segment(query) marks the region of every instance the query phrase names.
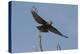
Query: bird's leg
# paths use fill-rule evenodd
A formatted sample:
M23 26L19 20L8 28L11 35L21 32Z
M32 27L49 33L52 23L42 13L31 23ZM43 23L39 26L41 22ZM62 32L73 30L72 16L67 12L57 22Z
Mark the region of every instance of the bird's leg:
M42 44L42 38L40 30L39 33L39 41L40 51L43 51Z

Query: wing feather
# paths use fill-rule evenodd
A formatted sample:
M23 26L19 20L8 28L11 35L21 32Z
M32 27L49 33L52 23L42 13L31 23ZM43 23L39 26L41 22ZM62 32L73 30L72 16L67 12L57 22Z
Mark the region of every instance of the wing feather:
M41 19L43 18L39 16L35 11L31 11L33 18L40 24L46 24L47 22L43 19Z
M53 33L57 34L66 38L68 38L68 37L64 35L54 27L52 26L50 26L49 31L53 32Z

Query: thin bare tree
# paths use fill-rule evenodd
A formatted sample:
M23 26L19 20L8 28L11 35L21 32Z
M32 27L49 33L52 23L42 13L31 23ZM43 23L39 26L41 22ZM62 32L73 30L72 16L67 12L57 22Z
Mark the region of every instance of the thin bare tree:
M40 30L39 32L39 37L38 35L39 39L39 45L40 51L43 51L42 42L42 38Z
M61 46L59 42L58 41L57 50L61 50Z

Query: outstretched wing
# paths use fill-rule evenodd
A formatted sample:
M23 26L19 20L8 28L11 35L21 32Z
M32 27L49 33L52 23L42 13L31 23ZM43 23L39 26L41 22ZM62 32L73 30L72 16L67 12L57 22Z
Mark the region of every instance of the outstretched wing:
M46 21L41 18L43 17L40 17L33 9L31 12L34 19L40 24L46 24L47 22Z
M50 26L49 31L50 31L63 37L68 38L68 37L64 35L54 27L52 26Z

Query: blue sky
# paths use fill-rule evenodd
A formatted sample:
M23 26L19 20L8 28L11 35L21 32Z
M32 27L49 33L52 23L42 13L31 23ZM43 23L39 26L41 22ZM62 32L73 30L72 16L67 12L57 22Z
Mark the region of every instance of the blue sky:
M39 48L38 43L39 45L38 41L39 43L38 36L38 31L36 27L37 25L38 27L38 24L33 18L30 11L31 11L32 7L35 6L38 10L38 14L42 17L47 21L51 20L53 22L53 26L57 28L60 32L69 37L69 38L60 37L60 36L50 32L46 33L42 33L43 48L45 51L48 50L57 50L57 47L56 49L58 42L58 40L61 46L62 50L70 49L74 49L78 48L78 40L77 42L78 38L78 36L77 32L78 34L77 28L78 30L77 25L78 27L77 23L78 25L77 21L78 21L77 17L78 19L77 14L78 16L77 11L77 5L72 5L56 4L50 4L36 3L20 2L12 2L12 25L11 24L12 28L12 51L15 52L26 52L39 51Z

